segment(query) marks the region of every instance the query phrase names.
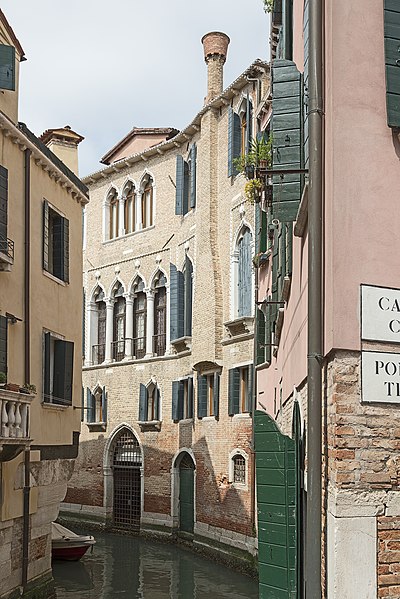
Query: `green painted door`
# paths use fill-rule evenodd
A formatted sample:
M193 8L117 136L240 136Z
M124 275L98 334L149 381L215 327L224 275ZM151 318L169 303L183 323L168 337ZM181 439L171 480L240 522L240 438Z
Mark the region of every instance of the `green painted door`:
M283 435L273 418L261 411L255 412L255 439L256 461L259 550L259 579L260 599L301 599L300 580L300 477L298 409L296 406L294 417L294 438Z
M179 527L180 531L188 533L193 533L194 529L194 465L190 455L185 455L180 462L179 471L179 498L180 514Z

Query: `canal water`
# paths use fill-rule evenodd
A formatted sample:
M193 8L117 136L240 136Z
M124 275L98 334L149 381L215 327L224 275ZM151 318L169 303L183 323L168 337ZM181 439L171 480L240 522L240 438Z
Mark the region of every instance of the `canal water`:
M214 561L210 561L196 554L174 545L158 543L141 538L108 533L104 534L96 533L97 542L92 553L88 552L79 562L53 562L53 575L56 583L57 599L187 599L258 599L258 582Z

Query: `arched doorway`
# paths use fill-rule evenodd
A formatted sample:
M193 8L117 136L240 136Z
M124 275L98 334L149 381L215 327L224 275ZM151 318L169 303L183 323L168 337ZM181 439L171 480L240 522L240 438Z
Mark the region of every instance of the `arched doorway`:
M185 452L182 457L179 463L179 531L192 534L194 531L194 512L195 490L194 479L195 465L191 456Z
M123 429L116 439L114 444L112 461L113 477L113 523L115 527L126 529L139 529L140 525L141 505L141 472L142 458L141 451L137 438L127 429Z

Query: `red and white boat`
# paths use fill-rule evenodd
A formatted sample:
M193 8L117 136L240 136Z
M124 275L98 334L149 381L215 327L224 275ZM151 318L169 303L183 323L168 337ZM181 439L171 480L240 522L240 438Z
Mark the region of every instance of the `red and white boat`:
M53 522L52 525L52 558L56 559L73 561L77 561L85 554L89 547L93 546L96 542L93 536L87 535L87 536L77 534L57 523Z

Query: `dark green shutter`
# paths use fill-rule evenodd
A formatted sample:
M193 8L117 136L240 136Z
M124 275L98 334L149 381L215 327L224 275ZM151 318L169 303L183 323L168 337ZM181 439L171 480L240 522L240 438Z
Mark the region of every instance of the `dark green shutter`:
M197 147L195 142L191 148L190 155L191 173L191 177L190 182L191 180L190 199L190 208L195 208L196 204L196 180L197 172L196 174L197 168Z
M252 267L251 246L252 238L250 230L246 228L239 242L238 273L238 317L245 316L251 316L252 308Z
M8 170L2 166L0 166L0 251L7 251L7 247L6 243L2 244L7 240L8 207Z
M234 164L234 159L240 157L241 147L241 130L240 117L235 113L230 106L228 113L228 176L235 176L238 172Z
M53 251L53 265L52 274L63 281L64 271L64 237L63 218L52 210L52 217L49 224L52 228L53 237L52 241ZM51 246L48 250L51 251Z
M49 272L49 208L48 203L45 199L43 205L43 269Z
M1 44L0 47L0 89L15 91L15 48L12 46Z
M181 338L184 334L184 277L182 272L177 270L176 266L170 262L170 337L171 341Z
M183 215L187 214L187 213L189 209L189 192L190 194L189 185L189 165L185 160L183 168L184 172L183 185L183 204L182 213Z
M240 378L240 372L239 368L234 368L229 370L228 377L228 412L229 416L240 413L239 412Z
M65 341L56 339L54 342L54 359L53 382L53 399L54 403L59 403L68 405L72 404L73 376L73 366L74 344L73 342Z
M183 215L184 197L184 161L182 156L177 155L176 160L176 195L175 214L179 215Z
M279 263L279 240L278 231L276 228L274 232L273 247L272 270L272 301L277 303L278 299L278 285ZM278 304L275 303L271 305L271 316L272 330L277 316Z
M249 94L247 91L246 108L246 153L249 153L250 149L250 144L252 136L252 108L249 96Z
M192 336L192 312L193 278L192 280L193 272L193 267L190 259L186 256L185 262L184 285L184 332L183 332L185 336Z
M273 169L300 169L302 165L302 145L303 141L302 128L302 77L294 62L286 60L274 60L272 70L273 115L272 119L273 139ZM303 177L299 174L285 175L283 180L280 175L273 175L273 216L281 221L295 221L301 197Z
M107 423L107 405L108 395L105 387L103 387L102 392L101 403L102 401L102 418L103 422Z
M261 209L261 230L260 234L259 251L262 252L266 252L267 248L267 215L265 211ZM256 206L257 208L257 203Z
M214 373L214 380L213 401L214 415L217 419L219 416L219 408L220 386L220 374L218 373Z
M202 418L207 416L207 377L203 375L198 375L198 418Z
M384 0L384 30L385 52L386 86L387 116L387 122L389 127L394 128L400 128L400 54L399 50L400 46L400 5L398 0Z
M179 417L179 381L172 381L172 420L177 422L180 418Z
M253 373L254 367L251 363L248 367L248 383L247 388L246 407L246 411L250 412L252 411L253 401Z
M155 403L154 416L155 420L159 420L160 412L160 391L158 387L156 387L156 394Z
M309 168L309 134L308 119L309 97L308 91L309 81L309 0L305 0L304 4L303 27L304 49L304 53L303 92L303 134L304 142L303 146L304 150L304 167Z
M257 365L265 362L265 355L266 333L266 324L264 312L261 309L257 308L256 332L257 336L257 352L256 361Z
M282 4L283 6L282 23L283 21L282 31L281 35L283 36L283 58L290 60L293 58L293 0L283 0Z
M62 236L63 254L62 261L63 259L62 266L62 280L67 283L69 283L69 223L68 219L64 218L62 220Z
M86 419L88 423L92 423L95 422L95 396L94 396L89 388L86 388L86 401L87 415Z
M147 421L148 417L147 392L147 390L145 386L146 385L140 384L139 393L139 421Z
M282 294L285 274L286 272L286 227L285 223L282 223L279 228L279 258L278 281L278 299L281 300L282 298Z
M50 367L50 360L51 338L51 333L45 333L44 338L44 397L44 401L50 401L51 397L50 396L50 374L51 376Z
M287 223L286 228L286 266L285 270L286 272L286 276L291 277L292 273L292 257L293 235L293 227L292 223Z
M187 417L189 418L193 418L194 410L194 390L193 377L189 377L188 382L188 412Z
M6 316L0 316L0 373L7 374L7 336L8 328L7 326L8 322Z

